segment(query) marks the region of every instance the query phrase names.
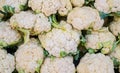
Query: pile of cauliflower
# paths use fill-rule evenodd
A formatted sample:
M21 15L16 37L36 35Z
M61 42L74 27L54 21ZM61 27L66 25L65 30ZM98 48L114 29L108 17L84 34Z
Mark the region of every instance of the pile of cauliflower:
M0 73L120 73L120 0L0 0Z

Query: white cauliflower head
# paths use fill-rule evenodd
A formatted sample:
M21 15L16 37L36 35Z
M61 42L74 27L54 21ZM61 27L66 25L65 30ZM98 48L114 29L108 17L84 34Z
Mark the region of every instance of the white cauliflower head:
M3 6L12 6L10 7L14 8L15 12L20 12L21 11L21 7L26 5L27 4L27 0L0 0L0 10L4 11L3 10Z
M113 21L109 24L112 24L108 27L110 27L110 29L115 36L119 36L117 35L120 34L120 17L115 17L114 21Z
M43 12L46 16L50 16L51 14L55 14L60 7L61 5L60 0L29 0L28 4L30 8L31 7L34 11L39 12Z
M97 9L102 12L107 13L120 11L120 7L119 3L120 5L120 0L95 0L95 4L94 5L96 8Z
M108 28L103 28L100 30L96 31L92 31L91 34L86 35L86 45L85 45L87 49L91 48L95 50L98 50L102 48L101 52L105 54L109 53L110 52L111 52L113 45L116 39L114 35L110 32L109 32Z
M62 28L61 29L57 28L53 28L50 32L43 34L39 35L39 38L43 47L50 53L48 54L58 57L60 57L60 53L64 51L65 52L68 54L69 53L73 53L77 51L77 47L79 43L80 39L80 35L81 35L78 31L74 30L73 30L71 26L65 22L61 22L62 24L61 23Z
M100 18L99 13L98 11L92 8L88 7L82 7L80 8L76 8L71 11L68 15L67 20L68 23L72 24L72 26L76 29L81 30L91 28L93 28L93 30L97 30L101 28L103 26L103 22L105 22Z
M10 21L10 25L13 27L23 28L24 29L32 31L30 32L40 33L49 31L51 29L51 25L49 21L48 20L48 19L44 14L40 13L41 14L36 14L36 15L30 11L25 12L23 11L17 14L15 14L11 17Z
M72 5L70 1L71 0L60 0L61 4L61 6L59 10L58 9L58 13L62 16L64 16L68 14L72 9Z
M14 30L10 27L8 22L0 22L0 46L3 47L10 45L11 45L15 44L19 42L21 38L21 36L18 32Z
M71 0L71 4L72 2L73 6L78 7L84 6L83 5L85 2L85 0Z
M15 52L16 62L16 68L18 71L19 72L30 73L34 73L35 71L39 71L40 66L42 63L44 57L43 50L40 45L38 40L37 40L33 38L31 38L30 41L25 44L24 44L20 46L19 47L16 53Z
M71 57L65 57L63 58L54 58L53 60L50 58L46 58L43 65L42 66L40 71L42 72L40 73L75 73L75 67L73 63L73 58Z
M0 49L0 73L12 73L14 71L15 67L15 60L13 55L9 54L8 54L6 50Z
M112 60L107 56L104 55L100 53L96 54L89 54L87 53L80 61L79 65L77 67L77 72L80 73L114 73L114 68Z

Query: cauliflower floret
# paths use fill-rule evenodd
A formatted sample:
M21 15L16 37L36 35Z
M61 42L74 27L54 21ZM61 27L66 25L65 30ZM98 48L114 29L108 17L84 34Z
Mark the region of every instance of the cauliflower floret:
M18 43L21 38L21 36L18 32L14 30L10 27L8 22L0 22L0 46L3 47L14 44ZM13 39L13 37L14 37L14 38Z
M0 49L0 73L12 73L14 71L15 67L15 60L13 55L9 54L6 53L8 52L2 49Z
M114 21L110 23L111 25L110 24L110 29L115 36L119 36L117 35L120 34L120 17L115 17Z
M15 12L20 12L21 11L21 7L20 9L21 5L26 5L27 1L28 0L0 0L0 10L3 10L3 6L9 5L10 6L14 8L15 8Z
M71 11L68 15L67 20L68 23L72 24L73 27L79 30L88 29L89 28L93 28L93 30L97 30L101 28L103 26L103 22L104 22L100 17L98 11L89 7L83 7L81 8L76 8Z
M29 7L31 7L34 11L39 12L43 12L46 16L50 16L51 14L55 14L60 7L61 5L60 0L29 0L29 4L28 2Z
M15 52L16 62L16 69L19 71L17 72L21 71L25 73L34 73L38 68L39 70L40 65L40 63L41 65L44 57L43 50L40 45L39 42L40 41L35 40L37 39L31 38L30 41L25 44L24 44L20 46L19 47L16 53Z
M120 5L120 0L95 0L95 4L94 5L96 8L97 9L102 12L107 13L120 11L120 7L119 3Z
M46 58L44 63L41 68L41 73L75 73L75 67L73 63L73 58L71 57L66 57L64 58L54 58L53 60L49 58Z
M60 0L61 2L61 6L59 10L58 11L61 16L65 16L66 15L72 10L72 6L70 0Z
M72 2L73 6L78 7L84 6L83 5L85 1L86 0L71 0L71 4Z
M45 0L43 1L42 12L45 13L46 16L50 16L51 14L55 14L60 7L61 5L60 0Z
M86 41L87 39L86 44L87 45L85 45L87 49L91 48L95 50L98 50L102 48L101 52L105 54L109 53L110 52L111 52L113 46L113 42L114 43L116 39L114 35L110 32L109 32L108 28L103 28L100 30L96 31L92 31L91 34L86 35Z
M54 28L49 32L48 33L39 35L39 38L43 47L47 50L50 54L51 55L58 57L60 57L60 53L63 51L67 53L68 55L68 53L72 53L77 51L77 47L79 43L80 39L79 40L80 36L80 33L78 31L74 30L72 30L72 27L68 24L65 22L61 22L61 25L59 25L63 27L60 29L58 28Z
M104 55L100 53L96 54L89 54L87 53L80 61L79 65L77 67L77 72L80 73L114 73L114 68L112 60L107 56Z
M17 14L15 14L11 17L10 21L10 25L13 27L23 28L24 29L32 31L31 32L32 34L32 32L40 34L39 33L50 31L49 30L51 29L51 25L49 21L48 20L48 19L44 14L40 13L41 14L36 14L36 15L31 12L32 11L28 11L26 12L23 11Z
M29 0L28 2L28 6L32 8L32 10L38 13L42 11L42 8L43 0Z

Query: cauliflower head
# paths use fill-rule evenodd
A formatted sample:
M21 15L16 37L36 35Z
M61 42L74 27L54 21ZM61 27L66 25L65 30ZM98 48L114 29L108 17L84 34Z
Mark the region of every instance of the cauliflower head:
M29 35L37 35L44 32L49 32L47 31L51 30L51 24L48 19L45 15L41 13L37 14L32 13L32 11L25 11L27 12L23 11L17 14L15 14L11 17L10 21L10 25L11 27L16 29L24 33L24 40L28 41Z
M119 3L120 5L120 0L95 0L94 6L97 7L95 8L102 12L107 13L115 12L120 11L120 7Z
M61 6L59 10L58 9L58 13L62 16L64 16L68 14L72 9L72 5L70 1L71 0L60 0L61 4Z
M120 17L115 17L114 21L113 21L109 24L112 24L108 27L110 27L110 29L115 36L119 36L118 35L120 32L120 28L119 30L120 26Z
M12 73L14 71L15 67L15 60L13 55L9 54L8 54L6 50L0 49L0 73Z
M87 53L80 61L79 65L77 67L77 72L80 73L114 73L114 68L112 60L107 56L104 55L100 53L96 54L89 54Z
M53 60L50 58L46 58L42 66L40 71L42 72L40 73L75 73L75 67L73 63L73 58L71 57L66 57L62 58L54 58Z
M57 13L57 11L60 7L61 5L60 0L29 0L28 4L29 6L30 7L31 7L33 11L38 12L42 12L47 16L51 16L49 15Z
M16 62L16 68L18 72L31 73L38 72L41 65L44 57L43 50L40 45L38 40L37 40L33 38L31 38L30 41L25 44L24 44L20 46L19 47L16 53L15 52Z
M96 50L103 49L100 51L104 54L110 53L112 49L113 45L116 40L115 36L110 32L109 32L108 28L103 28L100 30L96 31L92 31L91 34L86 35L86 48L89 49L87 48L92 48L92 49Z
M85 0L71 0L72 5L76 7L82 7L85 2Z
M4 11L3 10L3 7L6 6L11 6L17 14L19 12L22 10L21 7L26 5L27 4L27 0L0 0L0 10Z
M94 30L99 30L103 25L104 21L100 18L99 13L98 11L92 8L88 7L82 7L80 8L75 8L68 14L67 21L68 23L72 24L72 26L76 29L80 30L92 28Z
M60 54L60 53L64 51L65 52L68 54L69 53L73 53L77 51L77 47L79 43L80 39L80 34L81 36L80 32L77 31L72 29L72 27L67 23L63 21L63 22L60 23L61 27L62 28L53 28L50 32L43 34L39 35L39 39L42 45L49 53L49 54L57 57L61 57Z
M14 30L9 26L9 22L0 22L0 47L5 47L9 45L13 45L19 42L21 38L21 36L18 32ZM14 37L14 38L13 39L13 37Z
M16 27L26 29L31 31L32 32L38 33L45 32L46 30L46 32L50 30L51 29L51 25L49 21L48 20L48 19L44 14L40 13L41 14L36 14L36 15L30 11L25 12L23 11L17 14L15 14L11 17L10 22L11 27L14 27L12 28ZM34 29L33 31L31 30Z

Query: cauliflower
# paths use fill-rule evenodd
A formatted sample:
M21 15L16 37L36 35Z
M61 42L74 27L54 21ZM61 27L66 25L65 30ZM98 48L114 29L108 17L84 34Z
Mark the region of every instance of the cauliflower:
M4 6L8 6L12 7L12 10L13 8L15 12L19 12L23 9L20 8L23 7L27 4L27 0L0 0L0 10L4 11L2 10L5 10L3 8Z
M71 0L71 4L72 2L73 6L78 7L84 6L83 5L85 2L85 0Z
M114 57L115 58L120 62L120 45L118 45L113 52L110 53L110 57Z
M102 12L107 13L115 12L120 11L120 7L119 3L120 5L120 0L95 0L94 6L97 7L95 8Z
M60 7L61 5L60 0L29 0L28 4L29 6L30 7L31 7L33 11L39 12L43 12L46 16L50 16L51 14L55 14Z
M15 67L15 65L14 56L10 54L8 54L6 50L0 49L0 73L12 73L14 71Z
M68 14L67 21L68 23L72 24L73 27L79 30L81 30L86 29L93 28L93 30L97 30L101 28L102 27L104 22L100 17L98 11L89 7L83 7L81 8L75 8Z
M72 10L72 6L70 0L60 0L61 2L61 6L59 10L58 9L58 13L62 16L65 16L66 15Z
M17 68L18 72L29 73L34 73L36 72L34 71L39 72L40 67L42 63L44 57L43 50L40 45L39 42L40 41L35 40L37 39L31 38L30 41L25 44L24 44L20 46L19 47L16 53L15 52L16 62L16 70Z
M87 53L80 61L79 65L77 67L77 73L114 73L114 68L112 60L107 56L104 55L100 53L96 54L89 54Z
M19 42L21 38L21 36L18 32L14 30L10 27L8 22L0 22L0 47L5 47L9 45L13 45ZM14 38L13 39L13 37L14 37Z
M14 28L16 28L26 34L26 36L24 37L28 38L30 33L32 34L30 35L35 35L45 32L49 32L47 31L51 30L51 26L50 22L49 22L47 17L43 14L42 13L38 14L36 14L36 15L31 12L32 11L28 11L26 12L23 11L17 14L15 14L11 17L10 22L10 26Z
M110 27L110 29L115 36L119 36L117 35L120 34L120 28L119 30L120 26L120 17L115 17L114 21L109 24L112 24L108 27Z
M77 47L79 43L80 39L80 33L77 31L72 29L72 27L70 25L63 21L62 20L60 24L61 28L54 28L49 32L48 33L39 35L39 38L43 47L49 52L49 54L57 57L61 57L60 54L60 53L64 51L65 52L68 54L69 53L73 53L77 51Z
M42 71L39 73L75 73L75 67L73 63L73 58L71 57L65 57L63 58L54 58L53 60L50 58L46 58L44 64L42 66L40 71Z
M100 51L104 54L108 54L107 53L111 52L113 45L116 39L114 35L110 32L109 32L108 28L103 28L100 30L96 31L92 31L91 34L86 35L86 45L85 45L87 49L91 48L95 50L103 49Z

